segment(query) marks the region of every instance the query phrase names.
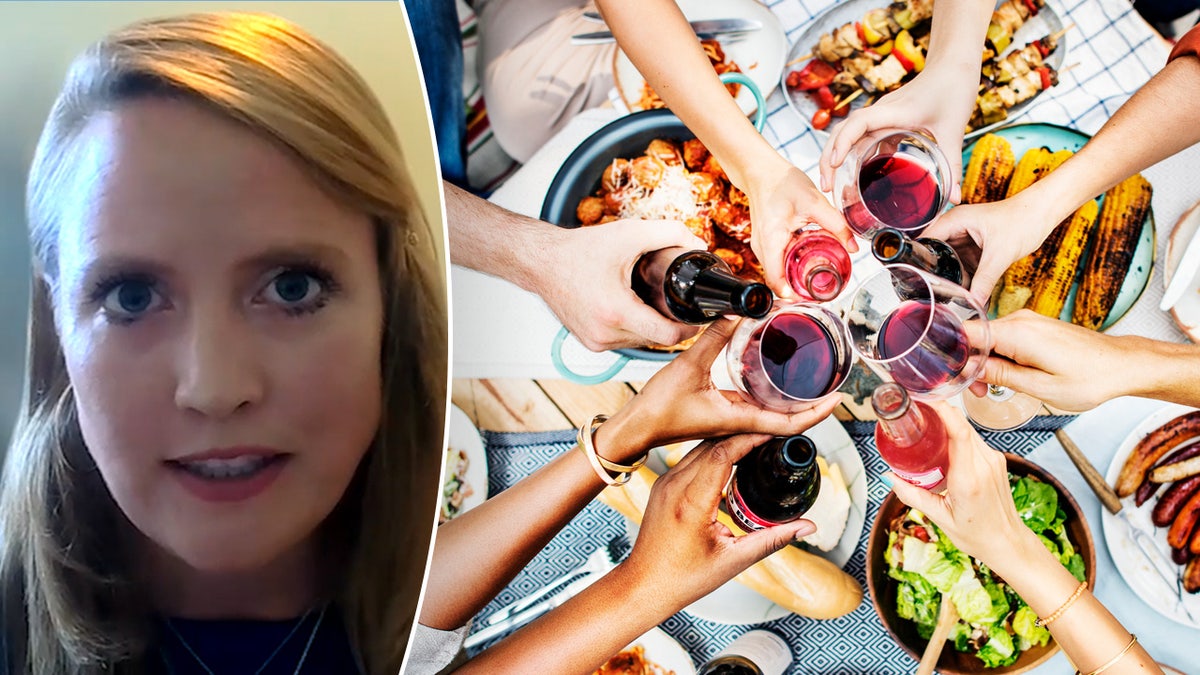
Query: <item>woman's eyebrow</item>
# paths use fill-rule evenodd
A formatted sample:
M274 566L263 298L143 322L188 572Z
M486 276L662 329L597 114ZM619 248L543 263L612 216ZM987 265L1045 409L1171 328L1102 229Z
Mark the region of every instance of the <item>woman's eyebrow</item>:
M350 258L342 248L325 243L311 242L294 244L272 246L240 260L236 266L241 269L258 269L263 267L303 263L320 262L331 265L342 265L350 263Z
M83 262L79 278L85 282L110 276L119 273L134 273L157 277L166 277L170 272L170 267L162 262L146 257L124 254L109 254L88 259Z

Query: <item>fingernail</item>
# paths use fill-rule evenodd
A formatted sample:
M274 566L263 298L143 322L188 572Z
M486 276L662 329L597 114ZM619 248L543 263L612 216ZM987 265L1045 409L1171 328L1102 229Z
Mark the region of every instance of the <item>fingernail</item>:
M816 532L817 528L812 522L806 522L797 529L794 535L794 539L800 542L803 538Z
M880 480L890 489L893 485L893 481L885 474L880 476Z

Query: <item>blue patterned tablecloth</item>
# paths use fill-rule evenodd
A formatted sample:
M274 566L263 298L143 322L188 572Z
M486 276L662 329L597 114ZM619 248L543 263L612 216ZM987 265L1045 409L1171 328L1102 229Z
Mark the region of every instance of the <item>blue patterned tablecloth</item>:
M872 423L853 422L845 425L860 452L866 470L868 503L860 543L844 569L863 585L864 601L854 612L837 619L820 621L792 615L763 624L729 625L707 621L681 612L665 620L660 627L685 647L697 665L714 655L737 636L755 626L767 627L786 638L796 657L789 673L833 675L869 673L875 675L911 673L917 663L895 644L876 615L866 587L865 566L867 539L880 504L891 489L879 478L886 469L875 448ZM625 519L614 510L596 501L585 508L480 614L480 619L578 566L599 546L626 533ZM483 433L489 461L489 495L496 495L574 445L575 431L535 433ZM1038 417L1020 431L985 436L994 447L1024 456L1053 437L1053 431L1070 421L1070 417Z

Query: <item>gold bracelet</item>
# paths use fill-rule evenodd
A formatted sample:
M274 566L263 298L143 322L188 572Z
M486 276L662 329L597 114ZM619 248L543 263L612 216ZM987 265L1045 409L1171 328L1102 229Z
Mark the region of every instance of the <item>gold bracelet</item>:
M1040 627L1045 626L1057 619L1078 599L1087 588L1087 581L1082 581L1072 594L1059 608L1046 618L1039 618L1035 620L1035 626Z
M594 435L599 426L610 418L606 415L598 414L579 428L577 435L577 444L588 459L598 476L608 485L623 485L631 479L633 473L647 462L648 453L631 465L623 465L607 460L599 455L594 446Z
M1121 660L1134 646L1137 642L1137 636L1131 633L1131 638L1129 643L1114 657L1109 661L1097 669L1090 672L1088 675L1099 675ZM1076 675L1080 675L1080 671L1076 671Z

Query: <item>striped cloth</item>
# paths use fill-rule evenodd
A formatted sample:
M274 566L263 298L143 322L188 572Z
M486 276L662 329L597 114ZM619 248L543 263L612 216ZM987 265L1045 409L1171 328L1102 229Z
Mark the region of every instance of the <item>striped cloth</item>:
M867 476L867 515L857 548L844 569L863 585L865 599L853 613L837 619L820 621L792 615L763 624L731 625L710 622L680 611L659 626L682 645L698 666L716 654L737 636L754 627L764 627L785 637L795 657L788 673L868 673L873 675L910 674L917 664L892 639L877 616L866 588L865 561L868 536L880 504L891 490L880 478L887 469L874 446L874 423L853 422L845 425L862 457ZM591 552L613 540L628 547L625 518L600 502L593 502L568 524L500 594L478 615L481 620L501 607L523 597L552 580L583 564ZM496 495L575 445L574 431L532 433L483 432L489 463L489 495ZM1022 430L984 436L992 447L1024 456L1054 437L1052 432L1069 422L1072 417L1038 417Z

